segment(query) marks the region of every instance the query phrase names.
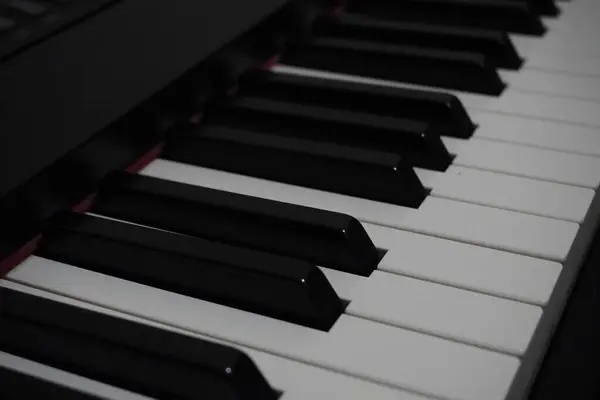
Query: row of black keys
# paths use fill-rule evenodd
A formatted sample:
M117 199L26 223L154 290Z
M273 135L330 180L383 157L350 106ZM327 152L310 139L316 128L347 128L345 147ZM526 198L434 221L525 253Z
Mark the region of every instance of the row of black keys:
M143 176L119 173L104 182L88 215L70 213L57 216L44 232L44 241L35 253L42 257L151 286L322 330L328 330L344 310L344 304L317 265L367 277L378 265L381 255L359 222L347 215Z
M345 215L126 173L117 173L106 181L96 196L91 212L114 219L76 214L59 215L47 228L36 255L116 277L322 330L328 330L344 310L344 305L317 265L368 276L378 265L380 254L358 221ZM245 355L235 350L109 317L4 288L0 290L0 319L2 323L0 350L118 387L158 398L194 398L200 389L223 399L268 399L278 397ZM31 380L13 372L0 370L0 375L11 375L0 389L22 394L18 385ZM52 390L45 382L32 383L30 391Z
M444 171L454 160L441 139L443 135L469 138L475 127L457 98L450 95L414 90L383 87L261 72L247 75L240 80L235 96L205 107L201 126L178 131L167 147L164 157L176 161L409 207L418 207L429 193L419 180L413 167ZM519 67L521 61L505 32L439 25L436 21L393 23L342 14L336 21L322 20L315 25L315 40L289 46L282 58L283 63L354 73L370 77L382 77L380 69L392 71L393 79L436 86L450 86L463 89L472 84L479 87L478 73L450 66L444 62L456 58L473 61L482 58L487 69L501 85L495 66ZM488 11L497 3L507 7L528 8L528 3L517 5L509 0L495 2L480 0L435 0L458 7L472 5ZM378 2L351 2L346 8L370 15L372 7L385 7ZM410 73L405 73L407 68L418 75L416 81ZM394 2L411 6L416 2ZM499 14L499 22L508 18Z
M316 23L311 38L289 46L281 57L281 63L336 72L493 95L498 95L506 88L495 68L519 69L522 62L507 33L518 33L540 35L546 31L539 15L558 15L558 9L552 0L408 0L398 1L376 0L349 0L344 13L323 18Z
M234 98L226 97L205 107L200 124L174 130L162 157L175 161L368 199L410 207L418 207L429 193L416 175L414 166L444 172L453 159L441 139L443 135L468 138L475 128L461 103L454 96L423 91L382 87L281 74L263 71L245 75L240 81Z
M344 0L345 8L348 12L366 15L385 20L406 21L416 21L441 24L445 26L470 27L492 30L496 30L535 35L539 35L546 31L539 15L556 17L561 13L554 0L409 0L397 1L375 0L368 1L362 0Z
M250 311L321 329L328 329L343 311L344 305L316 265L367 276L376 268L380 255L361 225L353 218L333 213L140 176L121 175L105 182L94 206L93 213L160 229L156 230L88 216L61 216L46 234L46 242L37 252L41 256ZM395 193L404 194L408 186L386 178L395 174L414 173L409 162L405 169L395 168L396 164L372 173L366 160L375 164L414 151L410 137L422 137L418 132L402 133L409 126L429 126L373 114L365 114L369 121L364 131L346 121L351 109L321 133L320 129L327 125L306 111L313 107L321 117L328 113L317 104L300 106L304 97L308 105L313 96L330 105L338 100L351 101L353 97L373 100L361 103L383 112L404 101L406 113L414 108L446 120L467 114L449 112L448 106L455 104L449 96L314 80L262 72L241 81L239 91L246 94L231 102L219 103L208 108L198 130L182 133L169 140L163 156L170 159L292 182L305 184L336 191L388 196ZM343 142L351 137L353 148L286 138L285 133L321 135L320 140ZM271 107L261 112L242 104L256 95L256 103L271 102ZM368 149L377 146L396 149L396 155L363 150L362 145ZM398 125L386 130L373 128L381 120ZM291 115L272 110L287 101L294 106L283 106ZM284 136L263 133L269 125ZM244 285L250 276L258 280L258 285ZM336 174L352 177L351 181L337 178ZM167 274L161 266L166 264L171 266ZM257 127L263 129L260 134L251 131ZM277 100L292 93L294 98ZM323 147L340 151L323 152ZM296 123L285 119L298 117ZM293 115L303 109L304 115Z

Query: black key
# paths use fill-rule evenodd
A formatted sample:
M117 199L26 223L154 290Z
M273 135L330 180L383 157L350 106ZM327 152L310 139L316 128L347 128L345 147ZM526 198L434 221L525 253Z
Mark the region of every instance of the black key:
M68 387L20 372L0 366L0 397L4 400L42 399L79 400L84 400L101 399L98 397L84 393Z
M238 350L199 339L189 337L23 293L5 288L0 288L0 312L2 327L0 338L0 347L3 351L118 387L152 397L163 398L197 399L199 395L210 393L214 398L235 400L276 399L277 395L265 380L250 358Z
M445 171L453 159L442 142L438 131L430 125L425 123L346 110L340 110L314 105L306 105L262 98L243 96L235 100L210 107L204 110L203 124L217 124L235 128L246 129L256 132L305 139L317 142L332 143L356 148L382 151L400 155L409 165L441 171Z
M538 15L524 2L500 0L404 0L400 1L378 0L348 0L346 12L367 15L383 20L423 22L453 26L472 27L535 35L542 35L546 29Z
M91 210L93 213L194 236L305 260L320 266L366 276L370 275L378 263L378 252L360 223L352 217L347 215L180 183L144 176L121 173L112 177L101 189Z
M14 28L16 25L14 21L8 18L0 16L0 34L10 30Z
M322 39L318 38L306 43L291 45L281 58L283 64L395 81L460 90L493 95L499 95L505 87L492 62L481 54L440 50L431 50L414 47L393 45L347 39Z
M469 139L475 128L466 111L456 96L428 91L405 89L316 78L274 73L262 71L245 75L239 83L239 97L255 96L284 101L300 105L310 105L326 107L336 111L342 110L355 113L368 114L420 121L432 125L432 129L445 135Z
M60 220L48 231L47 239L37 251L40 256L124 279L213 302L328 331L342 311L342 303L319 268L307 262L202 239L101 218L83 215L69 215L64 221Z
M518 69L523 61L519 56L506 32L428 24L417 22L394 22L384 21L348 14L342 14L333 18L323 18L315 25L314 32L315 36L323 38L340 38L361 40L366 41L424 48L477 53L484 55L500 68Z
M527 3L533 11L541 15L557 17L560 13L560 10L554 0L505 0L510 1Z
M298 139L259 134L247 130L216 126L207 126L177 136L167 144L163 157L175 161L247 175L332 192L411 207L418 207L425 198L427 193L411 166L398 155L382 152L363 150L326 143L319 143Z

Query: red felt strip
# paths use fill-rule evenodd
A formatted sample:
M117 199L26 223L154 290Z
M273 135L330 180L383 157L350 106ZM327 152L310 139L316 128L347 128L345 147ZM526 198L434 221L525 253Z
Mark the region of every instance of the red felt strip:
M27 258L35 251L43 235L37 235L23 246L15 252L6 258L0 261L0 277L4 276Z
M128 167L125 170L130 173L137 173L157 158L162 152L164 149L165 143L166 142L162 141L139 158L133 163Z

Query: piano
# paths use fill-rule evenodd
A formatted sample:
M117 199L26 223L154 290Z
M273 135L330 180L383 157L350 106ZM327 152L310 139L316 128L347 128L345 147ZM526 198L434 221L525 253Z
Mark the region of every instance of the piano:
M598 399L600 240L596 235L600 215L600 49L598 45L600 4L592 0L219 0L1 0L0 11L0 397L4 399L308 399L493 400Z

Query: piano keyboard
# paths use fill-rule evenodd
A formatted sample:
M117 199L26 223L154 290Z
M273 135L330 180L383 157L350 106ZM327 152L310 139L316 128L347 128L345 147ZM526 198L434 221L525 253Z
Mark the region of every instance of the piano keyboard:
M0 280L0 308L5 334L0 335L1 396L14 399L16 391L65 398L142 399L150 398L307 399L496 400L525 399L564 305L600 213L596 191L600 183L600 55L596 41L600 6L592 0L560 1L558 17L551 1L530 1L543 16L531 12L524 1L490 1L488 5L522 17L511 24L482 7L444 20L423 13L406 1L406 32L417 29L486 37L505 29L521 61L483 70L478 58L457 48L465 42L449 40L450 49L410 48L410 40L397 46L369 39L317 37L330 34L326 24L312 41L281 55L282 62L241 80L235 95L207 107L199 122L171 136L162 155L134 175L125 172L106 181L85 215L69 214L49 225L37 251ZM347 12L386 19L370 22L391 29L392 11L348 1ZM468 12L488 18L489 26L472 26ZM42 333L55 344L46 348L34 342ZM356 53L343 48L347 42L363 43ZM333 47L340 58L318 56ZM444 59L448 69L424 63ZM432 4L481 2L426 0Z

